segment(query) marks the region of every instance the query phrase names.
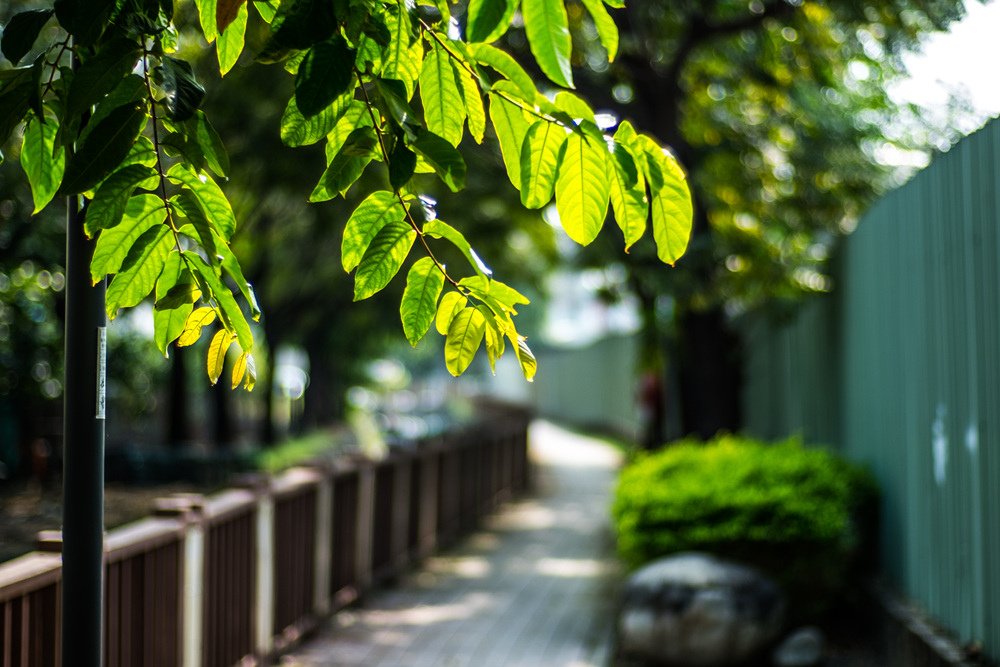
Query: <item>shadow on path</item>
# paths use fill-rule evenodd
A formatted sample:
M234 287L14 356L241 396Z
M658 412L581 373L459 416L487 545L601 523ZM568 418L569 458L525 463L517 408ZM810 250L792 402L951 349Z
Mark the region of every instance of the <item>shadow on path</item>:
M394 588L371 593L362 607L341 612L326 622L312 639L282 660L282 665L310 666L421 667L596 667L607 664L619 570L614 558L608 516L611 493L620 459L617 451L605 443L541 421L533 423L530 432L536 491L532 497L507 504L458 547L426 561Z

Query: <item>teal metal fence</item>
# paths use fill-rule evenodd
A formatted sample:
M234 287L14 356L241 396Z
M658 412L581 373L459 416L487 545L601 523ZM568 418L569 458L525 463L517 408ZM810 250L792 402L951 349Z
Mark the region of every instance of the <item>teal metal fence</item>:
M748 358L745 403L748 432L767 438L799 432L809 441L830 444L848 457L869 464L883 489L881 545L883 571L896 587L919 603L964 641L979 641L991 657L1000 657L1000 231L1000 121L995 121L935 159L931 166L877 203L843 244L834 274L835 292L809 301L792 322L751 321L746 328Z

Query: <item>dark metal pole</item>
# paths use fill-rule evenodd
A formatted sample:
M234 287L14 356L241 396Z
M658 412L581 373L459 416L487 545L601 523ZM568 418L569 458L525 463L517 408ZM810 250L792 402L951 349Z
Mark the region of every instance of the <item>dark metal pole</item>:
M63 664L84 667L102 667L102 646L103 550L106 328L104 281L92 286L89 267L95 243L85 237L83 221L86 207L78 196L67 199L67 236L63 472L64 486L61 633Z

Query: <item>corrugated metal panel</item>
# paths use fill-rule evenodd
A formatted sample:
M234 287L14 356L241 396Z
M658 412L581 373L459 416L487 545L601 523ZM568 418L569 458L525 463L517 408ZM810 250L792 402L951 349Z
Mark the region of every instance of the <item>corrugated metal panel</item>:
M892 581L966 641L982 641L989 655L1000 656L1000 469L1000 122L994 122L935 160L932 166L875 205L844 245L835 273L837 292L808 302L793 322L783 325L762 321L749 322L746 332L748 354L745 405L749 432L768 438L800 432L810 441L831 443L851 458L868 464L880 481L884 493L881 543L884 570Z

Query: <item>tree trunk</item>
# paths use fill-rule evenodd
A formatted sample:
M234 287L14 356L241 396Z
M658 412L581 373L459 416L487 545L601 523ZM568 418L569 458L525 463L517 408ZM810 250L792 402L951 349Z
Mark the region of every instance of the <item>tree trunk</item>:
M223 376L215 386L208 389L211 396L213 418L212 443L217 450L229 450L235 442L236 436L236 431L233 421L231 406L231 389L227 384L224 372Z
M739 336L731 329L723 309L719 306L706 311L687 310L678 314L678 338L677 353L674 357L678 370L681 425L683 433L706 439L713 437L720 431L738 432L742 425L741 394L743 353Z
M175 346L171 353L172 358L167 401L167 422L166 429L167 445L172 448L179 448L189 444L194 440L190 410L187 400L188 393L186 360L189 355L186 349Z

